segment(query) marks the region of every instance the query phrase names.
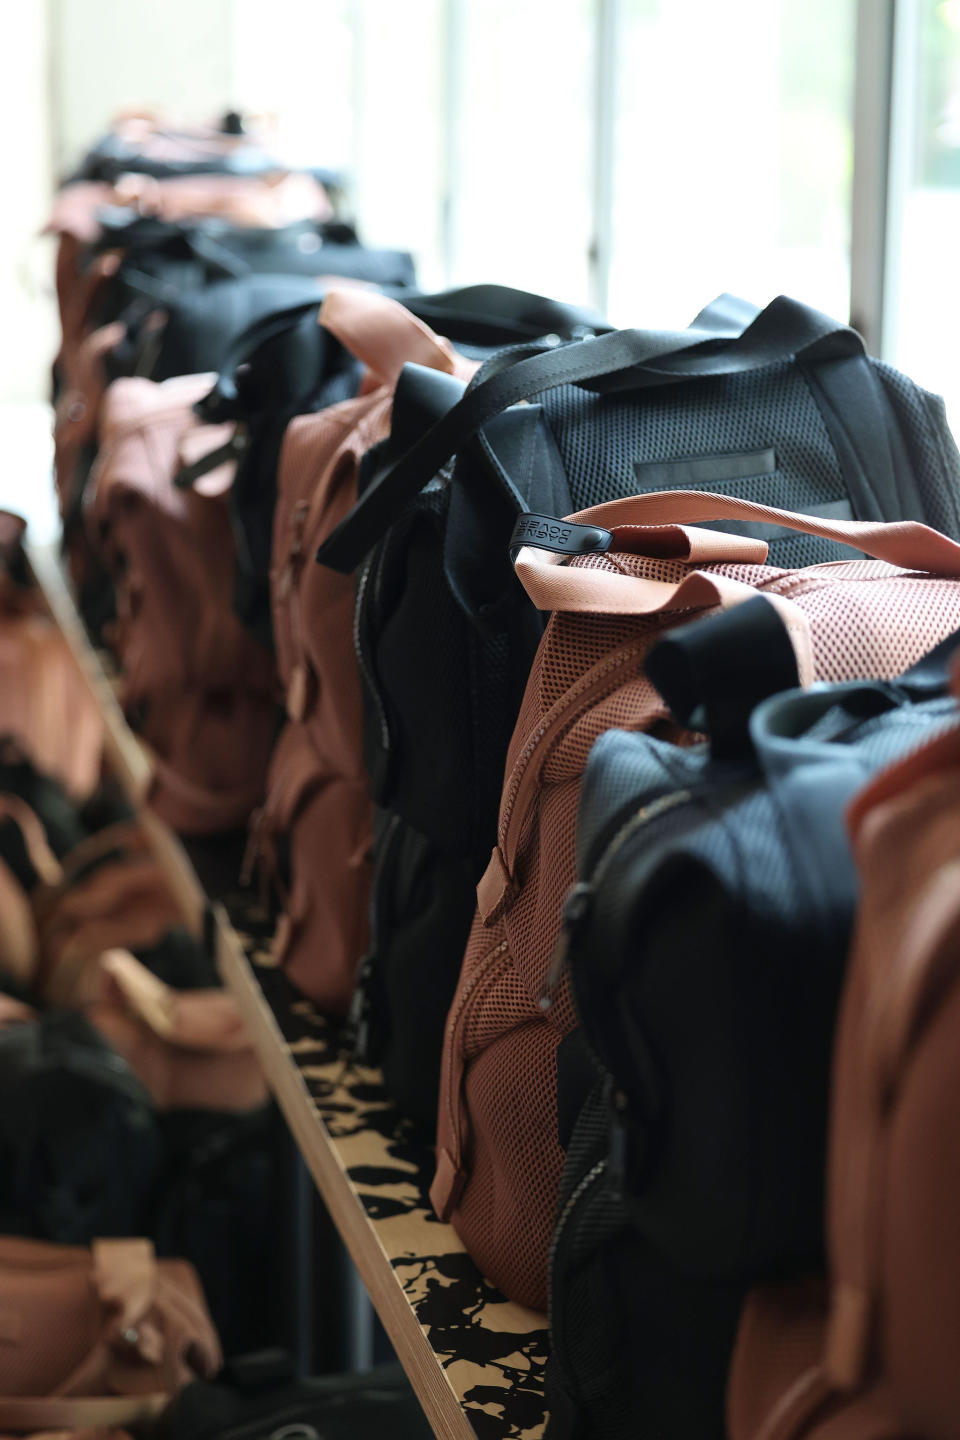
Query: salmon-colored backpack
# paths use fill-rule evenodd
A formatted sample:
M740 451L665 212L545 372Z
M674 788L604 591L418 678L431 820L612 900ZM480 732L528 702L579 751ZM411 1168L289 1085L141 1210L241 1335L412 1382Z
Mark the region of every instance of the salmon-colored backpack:
M191 487L179 488L174 481L180 469L223 445L231 427L202 425L193 414L193 405L211 388L213 375L179 377L159 384L140 377L118 380L108 391L104 407L101 450L94 475L89 529L115 583L118 617L111 636L123 673L122 702L153 753L155 782L150 801L167 822L184 833L203 834L244 826L261 797L276 724L275 675L272 656L243 626L232 609L235 561L227 503L234 462L217 466Z
M613 501L573 516L570 524L526 515L517 524L517 573L537 607L553 611L536 656L508 756L496 848L478 888L478 906L446 1032L439 1105L437 1170L431 1194L437 1214L452 1221L482 1271L512 1298L542 1309L546 1299L547 1256L562 1161L556 1122L556 1057L559 1041L576 1023L565 977L549 974L565 897L575 880L574 832L582 775L592 744L607 729L651 730L678 743L690 742L643 671L645 656L660 633L717 607L725 609L761 592L778 606L794 639L802 682L896 676L960 624L960 546L920 523L831 523L725 497L679 490ZM841 540L877 558L785 570L766 566L764 542L691 526L711 520L771 521L790 530ZM537 546L566 547L561 554Z
M0 739L6 747L11 742L40 769L63 784L73 800L82 803L90 797L100 780L103 743L103 719L64 637L45 611L37 593L31 584L22 545L27 526L22 517L0 509Z
M296 985L330 1012L343 1013L352 997L356 968L366 942L372 810L364 764L360 677L354 639L354 580L313 563L317 547L356 502L358 466L366 450L389 435L394 387L405 363L416 363L466 380L477 367L395 301L372 292L346 288L328 293L318 319L368 369L358 396L313 414L295 418L287 429L279 462L271 574L271 595L277 663L288 717L271 761L266 801L253 834L254 850L280 891L284 906L275 939L275 953ZM281 881L277 847L282 836L287 838L289 879Z
M0 1312L4 1341L0 1348L0 1426L4 1431L63 1432L85 1427L122 1425L154 1418L183 1386L198 1378L212 1379L222 1362L220 1347L196 1273L185 1260L156 1260L152 1243L145 1239L108 1239L96 1241L90 1250L6 1236L0 1240Z
M829 1284L753 1291L743 1312L728 1397L731 1440L952 1440L960 1431L960 1372L956 1363L960 1325L960 827L960 726L878 776L856 799L847 818L861 882L860 905L835 1043L827 1208Z
M119 321L114 321L83 336L64 358L61 370L61 387L54 412L54 476L61 517L65 524L70 521L98 444L100 410L109 381L106 365L108 355L125 338L125 326Z

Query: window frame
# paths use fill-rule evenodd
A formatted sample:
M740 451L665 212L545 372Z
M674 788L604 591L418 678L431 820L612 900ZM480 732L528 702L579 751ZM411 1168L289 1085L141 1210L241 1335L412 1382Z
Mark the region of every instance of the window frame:
M894 303L899 265L899 207L903 197L913 124L917 0L856 0L853 123L853 181L851 189L850 321L863 335L871 352L890 359L896 347ZM589 269L591 303L604 314L607 306L613 238L615 131L617 110L618 55L624 24L623 0L593 0L592 157ZM459 198L464 168L458 163L462 118L464 51L463 0L444 0L444 40L445 76L441 110L444 133L444 189L440 199L443 266L449 284L456 275Z

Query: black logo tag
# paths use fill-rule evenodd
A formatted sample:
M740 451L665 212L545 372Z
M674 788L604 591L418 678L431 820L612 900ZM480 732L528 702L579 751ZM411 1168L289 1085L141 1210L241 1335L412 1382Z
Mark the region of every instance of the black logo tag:
M590 553L603 553L610 549L613 539L612 532L601 527L578 524L539 514L527 513L517 519L510 541L510 556L515 559L518 551L525 545L563 554L576 555Z

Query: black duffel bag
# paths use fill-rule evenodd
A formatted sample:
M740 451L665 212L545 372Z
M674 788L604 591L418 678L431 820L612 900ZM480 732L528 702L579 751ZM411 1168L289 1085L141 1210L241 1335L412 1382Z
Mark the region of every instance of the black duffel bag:
M363 676L368 768L377 809L370 943L353 1014L361 1056L382 1066L391 1093L427 1134L434 1125L442 1034L474 909L475 889L493 848L505 759L542 623L514 576L508 551L513 524L524 510L561 516L619 496L675 488L708 490L829 518L922 519L951 535L960 536L960 460L939 401L887 366L867 358L855 331L783 296L761 311L723 296L682 333L620 331L565 345L517 347L491 358L459 401L453 381L408 367L398 386L392 438L369 453L360 473L361 499L319 552L320 561L342 571L361 564L355 633ZM770 542L770 563L793 567L851 556L832 541L755 526Z
M722 1440L725 1381L742 1299L753 1282L795 1278L822 1270L825 1154L832 1034L856 904L857 880L843 819L847 803L872 774L955 722L956 704L947 694L947 669L960 637L955 634L898 681L827 684L775 694L750 712L750 701L795 679L793 651L776 611L761 597L730 612L671 632L649 655L646 669L682 723L709 732L710 744L683 749L648 734L609 731L596 742L585 771L577 828L578 883L568 902L564 942L582 1034L600 1074L569 1136L551 1256L553 1440L629 1440L640 1431L673 1440Z

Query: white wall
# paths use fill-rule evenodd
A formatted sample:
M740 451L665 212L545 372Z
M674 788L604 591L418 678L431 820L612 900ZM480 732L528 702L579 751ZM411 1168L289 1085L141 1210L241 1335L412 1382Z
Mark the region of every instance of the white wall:
M158 108L192 119L218 114L232 100L232 0L48 0L50 11L52 97L54 116L54 151L58 170L74 162L87 146L103 132L114 113L125 108Z
M3 326L0 347L0 399L29 402L45 393L49 366L56 343L56 328L52 311L52 246L37 238L46 216L51 190L50 121L46 4L0 0L0 133L4 138L4 200L0 230L0 322Z
M0 236L0 314L3 342L0 346L0 402L20 404L43 401L49 393L49 368L58 342L53 294L53 243L40 237L56 179L104 129L115 111L123 107L151 105L198 117L231 103L232 47L232 0L9 0L0 0L0 132L4 137L5 201Z

